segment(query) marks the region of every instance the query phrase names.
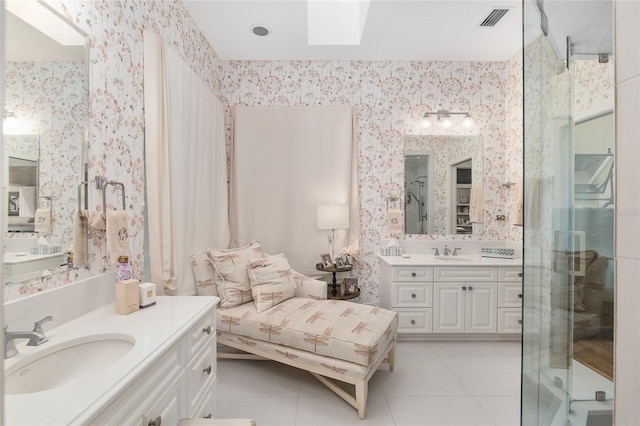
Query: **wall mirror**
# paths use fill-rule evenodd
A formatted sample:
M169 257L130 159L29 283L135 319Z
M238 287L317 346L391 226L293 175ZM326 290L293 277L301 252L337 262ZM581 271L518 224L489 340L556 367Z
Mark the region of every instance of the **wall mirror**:
M477 135L470 136L408 135L404 139L404 184L405 234L425 234L440 235L477 234L482 232L482 222L472 219L471 208L478 208L482 211L482 205L471 205L471 190L482 192L483 180L483 146L482 137Z
M30 248L37 244L39 237L44 236L50 244L67 248L73 245L73 218L78 208L78 185L83 180L86 161L86 137L88 102L88 56L86 35L51 10L41 1L3 1L5 9L5 76L2 130L3 134L4 196L8 206L5 211L4 248L5 283L19 282L47 274L67 269L62 253L43 264L39 259L31 259ZM51 208L51 232L46 235L34 233L33 219L36 208ZM18 262L21 273L14 276Z

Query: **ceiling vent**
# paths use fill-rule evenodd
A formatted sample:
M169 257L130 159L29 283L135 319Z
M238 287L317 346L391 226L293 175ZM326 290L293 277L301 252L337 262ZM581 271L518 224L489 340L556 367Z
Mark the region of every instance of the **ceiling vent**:
M510 10L505 8L497 8L492 11L483 21L480 26L483 27L492 27L496 25L506 14Z

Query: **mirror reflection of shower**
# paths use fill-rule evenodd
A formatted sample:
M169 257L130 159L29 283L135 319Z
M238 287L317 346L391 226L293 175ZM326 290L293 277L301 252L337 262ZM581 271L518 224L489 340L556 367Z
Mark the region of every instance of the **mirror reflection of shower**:
M428 219L425 207L424 194L424 188L428 181L428 176L420 176L414 181L410 182L411 185L416 185L418 195L416 196L414 192L410 189L408 190L407 201L406 200L407 205L411 204L412 198L415 200L417 206L418 228L418 233L422 234L426 233L425 228L425 223Z
M408 234L430 234L430 216L429 211L430 189L429 154L424 153L413 155L406 156L405 167L405 232Z

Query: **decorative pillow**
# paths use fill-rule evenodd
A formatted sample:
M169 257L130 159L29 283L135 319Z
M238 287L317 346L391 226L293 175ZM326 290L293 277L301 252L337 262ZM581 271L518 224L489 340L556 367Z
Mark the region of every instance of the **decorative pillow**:
M247 271L247 265L250 260L263 256L261 244L255 241L243 247L223 250L213 249L209 249L207 253L212 262L216 274L215 281L220 299L222 308L228 308L240 305L248 302L252 300L251 287Z
M251 291L257 312L262 312L273 307L286 300L294 297L296 288L296 282L285 254L277 254L269 257L252 259L247 267L247 271L251 284Z
M297 272L293 271L294 278L296 282L296 297L300 297L309 298L317 300L327 300L327 282L314 279Z
M218 296L218 293L214 276L215 272L212 261L208 256L206 251L191 256L191 264L197 288L197 294L200 296Z

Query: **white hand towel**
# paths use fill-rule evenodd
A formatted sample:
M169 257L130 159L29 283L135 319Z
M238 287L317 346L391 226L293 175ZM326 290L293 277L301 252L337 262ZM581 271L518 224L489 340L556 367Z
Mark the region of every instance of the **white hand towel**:
M473 186L470 192L470 196L469 219L471 223L482 223L483 215L483 186Z
M127 211L117 210L108 210L106 213L106 241L107 251L110 261L116 262L119 256L129 256L129 223Z
M387 222L388 230L389 234L399 234L403 233L404 228L403 223L403 214L402 210L389 210L387 213Z
M81 267L87 265L88 253L88 224L86 214L80 211L74 215L73 230L73 243L74 265Z
M46 209L38 209L35 211L34 226L34 232L38 233L51 234L51 208Z
M96 211L89 213L89 223L91 228L98 230L106 230L106 223L104 214L100 212L94 212Z
M511 213L510 217L513 225L518 226L523 226L524 216L523 190L523 183L520 179L515 186L516 191Z

